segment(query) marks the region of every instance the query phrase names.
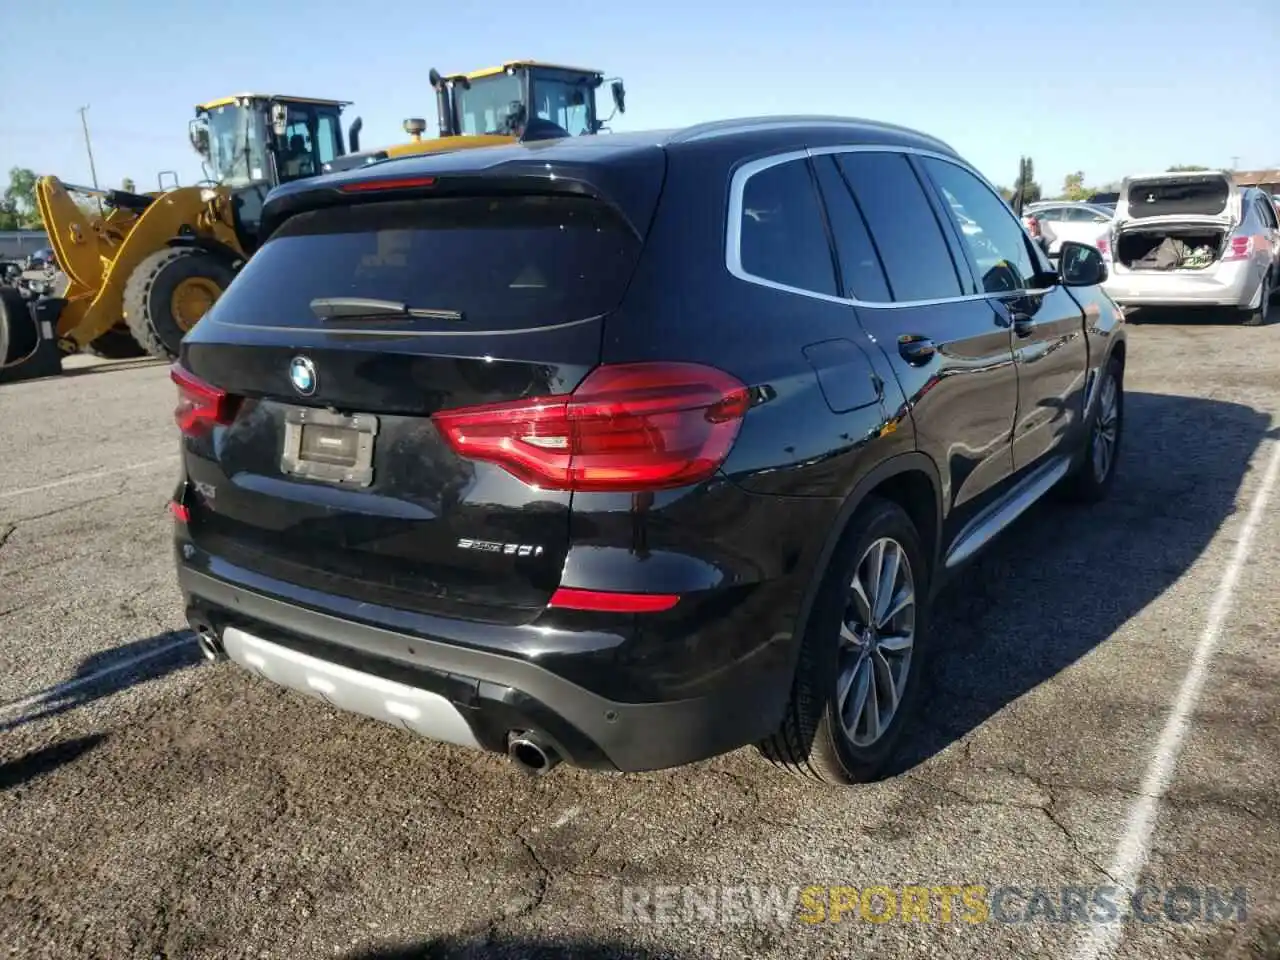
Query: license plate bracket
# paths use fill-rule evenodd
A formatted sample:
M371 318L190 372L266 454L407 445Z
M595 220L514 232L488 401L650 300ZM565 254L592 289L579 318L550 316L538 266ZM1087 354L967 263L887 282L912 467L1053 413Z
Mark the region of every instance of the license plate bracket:
M342 415L328 410L309 408L290 408L285 413L284 437L280 466L284 474L336 484L365 487L372 485L374 444L379 427L378 417L367 414Z

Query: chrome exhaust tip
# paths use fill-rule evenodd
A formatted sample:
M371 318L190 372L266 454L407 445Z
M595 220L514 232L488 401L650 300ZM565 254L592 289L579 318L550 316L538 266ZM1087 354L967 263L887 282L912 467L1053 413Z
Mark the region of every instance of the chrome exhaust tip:
M208 622L202 619L189 617L189 624L195 635L198 647L205 659L211 662L216 662L228 659L227 655L217 632Z
M543 776L556 766L561 760L556 750L534 734L513 732L508 738L508 756L514 764L526 773L535 776Z

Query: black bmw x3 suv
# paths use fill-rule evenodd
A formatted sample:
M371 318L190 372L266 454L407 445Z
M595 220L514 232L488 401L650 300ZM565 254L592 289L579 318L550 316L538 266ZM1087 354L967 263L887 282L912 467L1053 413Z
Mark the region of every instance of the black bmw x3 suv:
M834 784L879 777L915 709L930 651L948 638L931 633L928 610L945 578L1050 490L1096 500L1111 486L1121 434L1126 343L1122 314L1099 288L1106 269L1095 249L1067 243L1056 271L994 189L945 143L905 128L853 120L799 117L722 122L685 129L511 145L379 164L277 188L264 206L262 247L184 344L175 367L183 470L174 501L178 576L205 655L230 659L276 683L446 742L508 753L524 769L542 773L559 762L623 772L675 767L753 743L779 766Z

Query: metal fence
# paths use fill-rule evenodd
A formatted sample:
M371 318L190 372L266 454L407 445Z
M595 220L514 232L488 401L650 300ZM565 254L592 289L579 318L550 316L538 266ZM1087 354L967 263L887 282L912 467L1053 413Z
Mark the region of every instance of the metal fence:
M47 235L44 231L25 230L23 231L0 231L0 259L15 259L26 256L38 250L49 246Z

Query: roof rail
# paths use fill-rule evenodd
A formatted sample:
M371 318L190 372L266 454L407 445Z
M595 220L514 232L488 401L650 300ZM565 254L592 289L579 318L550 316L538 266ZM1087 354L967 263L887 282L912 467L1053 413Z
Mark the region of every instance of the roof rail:
M670 143L689 142L742 133L799 127L826 127L847 129L876 130L906 134L934 144L944 152L956 153L951 146L938 138L909 127L869 119L828 115L774 115L766 116L734 118L696 124L678 131L671 136Z

